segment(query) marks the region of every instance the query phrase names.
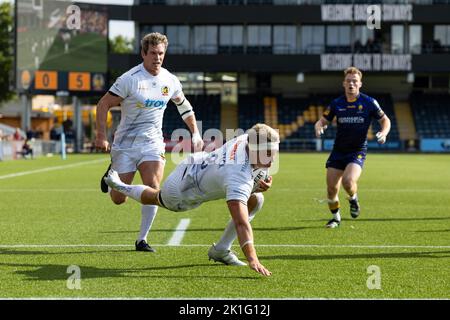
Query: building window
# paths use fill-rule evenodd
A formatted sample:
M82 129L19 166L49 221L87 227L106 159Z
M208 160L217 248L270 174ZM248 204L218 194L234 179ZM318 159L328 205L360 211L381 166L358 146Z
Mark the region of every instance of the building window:
M404 26L402 25L392 25L391 28L391 53L396 54L400 54L404 53Z
M165 30L163 25L144 25L140 27L140 39L141 39L146 35L153 32L158 32L162 34L165 34Z
M310 54L319 54L324 53L325 43L325 26L308 26L306 25L301 27L301 53Z
M373 44L374 46L374 30L369 29L366 25L358 25L354 27L354 38L353 45L354 47L353 52L356 53L373 53L374 51Z
M199 54L217 54L218 50L217 35L218 31L218 27L213 25L209 25L205 26L194 26L194 53Z
M247 38L248 42L247 53L253 54L257 54L261 53L265 54L272 53L271 38L271 25L249 25L247 29Z
M414 54L419 54L421 53L422 43L422 26L420 25L410 25L409 28L409 53Z
M350 38L351 26L345 26L329 25L327 26L326 45L326 52L331 53L351 53L351 36Z
M293 54L297 52L296 37L297 37L296 26L280 25L282 26L274 26L273 47L273 54Z
M234 54L243 53L243 34L244 36L243 26L220 26L219 30L219 53L227 53Z
M167 28L167 35L169 43L168 53L177 54L184 54L189 52L189 26L176 26L168 25Z
M434 28L434 35L433 52L446 52L450 51L450 25L436 25Z

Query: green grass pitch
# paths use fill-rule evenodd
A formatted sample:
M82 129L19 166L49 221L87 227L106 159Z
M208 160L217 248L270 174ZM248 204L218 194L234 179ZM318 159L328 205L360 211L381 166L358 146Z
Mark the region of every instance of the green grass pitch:
M158 251L153 254L134 252L134 241L140 225L140 205L132 200L121 206L113 205L108 196L99 191L99 179L108 164L107 155L71 155L64 161L58 157L0 162L0 298L59 297L232 298L450 298L450 155L385 155L369 153L359 185L359 193L362 209L361 217L355 220L350 218L345 194L341 191L343 221L339 229L327 229L323 226L330 217L326 205L314 199L325 199L325 153L281 154L279 173L275 175L272 189L265 193L265 204L252 223L257 251L262 263L273 272L273 276L265 279L246 267L231 267L208 261L207 251L212 242L217 241L229 218L224 201L210 202L190 212L174 213L160 208L148 240ZM191 222L180 246L166 246L181 218L189 218ZM66 272L70 265L79 266L81 273L81 289L69 289L67 285L70 274ZM380 269L380 289L368 289L367 282L371 283L370 265ZM166 174L175 166L168 160ZM241 259L244 255L236 245L235 249Z

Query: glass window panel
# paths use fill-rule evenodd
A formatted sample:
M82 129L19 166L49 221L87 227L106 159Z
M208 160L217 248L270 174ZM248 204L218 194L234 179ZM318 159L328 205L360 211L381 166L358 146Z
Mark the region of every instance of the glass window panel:
M419 54L421 53L422 41L422 26L418 25L412 25L410 26L409 27L409 52L413 54Z
M220 37L219 41L221 46L242 46L243 44L243 26L220 26Z
M196 53L205 54L217 54L217 26L194 26L194 49Z
M446 40L447 26L443 25L436 25L434 28L434 40L439 41L441 45L443 45L447 42Z
M296 49L296 26L274 26L274 44L273 53L295 53Z
M327 46L337 46L339 43L339 30L337 26L327 26L327 33L326 42Z
M271 26L261 25L259 26L251 25L247 27L248 41L248 45L251 46L270 46L271 44Z
M391 28L391 52L395 54L398 54L403 53L404 45L403 46L404 36L404 26L400 25L393 25Z
M301 29L301 52L308 54L318 54L324 52L325 36L325 26L303 26Z
M168 52L171 53L175 53L179 54L188 52L189 48L189 26L167 26L167 36L169 41L169 45Z

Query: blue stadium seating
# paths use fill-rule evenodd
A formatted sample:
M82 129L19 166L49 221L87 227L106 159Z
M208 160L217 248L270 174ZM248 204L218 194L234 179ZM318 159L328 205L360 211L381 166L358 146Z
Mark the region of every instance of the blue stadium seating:
M425 94L416 92L411 94L410 101L417 133L419 138L450 138L450 95L446 93L440 94Z

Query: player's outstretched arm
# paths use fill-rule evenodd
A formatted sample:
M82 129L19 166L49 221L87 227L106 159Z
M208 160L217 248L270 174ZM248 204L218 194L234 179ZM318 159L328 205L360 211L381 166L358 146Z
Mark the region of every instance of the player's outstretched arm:
M315 124L315 133L317 138L321 138L320 137L324 132L324 130L326 130L328 125L328 121L322 116Z
M119 105L124 99L119 96L115 96L107 92L100 100L97 105L96 112L96 128L97 128L95 144L96 148L100 149L103 151L109 151L109 144L106 137L106 126L107 114L110 108L114 107Z
M248 210L245 204L238 200L231 200L227 202L233 221L235 225L237 234L241 248L249 263L250 268L264 276L270 276L272 273L267 269L259 262L253 242L253 235L252 228L248 220Z
M378 132L377 132L376 136L378 143L383 144L386 142L386 138L388 134L390 131L391 126L391 122L387 115L384 115L379 121L381 128L382 129Z

